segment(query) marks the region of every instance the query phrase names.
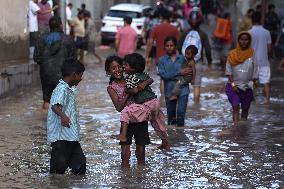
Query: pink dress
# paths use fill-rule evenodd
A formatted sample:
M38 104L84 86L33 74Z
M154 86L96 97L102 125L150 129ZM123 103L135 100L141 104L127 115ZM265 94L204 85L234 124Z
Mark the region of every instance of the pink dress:
M134 98L129 98L124 108L121 112L120 122L132 123L136 123L146 121L150 121L154 129L158 136L162 139L166 139L167 137L167 129L165 125L165 116L161 110L159 100L156 98L148 101L142 104L136 104L133 99ZM123 98L125 94L126 88L126 84L124 85L113 82L110 87L117 93L119 100Z

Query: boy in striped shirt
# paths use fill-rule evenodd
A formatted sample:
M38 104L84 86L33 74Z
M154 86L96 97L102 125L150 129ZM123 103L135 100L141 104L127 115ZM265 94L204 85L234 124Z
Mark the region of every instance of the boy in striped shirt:
M77 110L75 98L74 93L74 86L77 86L82 79L83 72L85 71L84 65L82 65L79 61L70 59L63 63L62 70L62 75L63 79L60 80L58 85L53 91L50 103L48 112L47 125L47 139L51 146L50 173L64 174L67 168L70 167L72 170L73 174L84 174L86 171L86 159L79 142L80 138L80 127L77 116Z

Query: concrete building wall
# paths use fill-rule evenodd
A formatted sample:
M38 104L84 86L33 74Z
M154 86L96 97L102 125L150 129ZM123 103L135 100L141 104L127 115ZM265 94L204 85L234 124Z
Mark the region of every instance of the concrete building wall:
M35 64L29 61L29 35L27 15L28 11L29 0L1 0L0 3L0 96L10 91L13 91L19 87L33 83L35 81L39 81L38 66Z
M0 62L21 59L27 59L28 57L29 35L27 25L27 20L28 0L10 0L8 1L0 1L0 58Z

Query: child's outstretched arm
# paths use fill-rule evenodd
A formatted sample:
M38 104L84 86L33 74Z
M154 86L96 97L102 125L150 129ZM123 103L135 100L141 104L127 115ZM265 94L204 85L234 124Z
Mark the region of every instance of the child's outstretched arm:
M59 116L61 120L61 125L64 127L68 127L69 129L70 125L70 120L66 114L62 112L62 106L59 104L55 104L54 106L53 104L51 108L53 112Z
M126 93L123 99L119 100L117 93L110 87L107 88L107 89L109 96L110 96L115 108L118 112L121 112L125 106L128 98L130 96L127 94Z

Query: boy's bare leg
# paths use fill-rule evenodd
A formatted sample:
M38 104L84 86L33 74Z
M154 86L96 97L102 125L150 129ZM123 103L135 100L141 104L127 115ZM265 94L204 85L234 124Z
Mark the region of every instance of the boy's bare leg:
M121 157L122 161L121 164L122 168L130 168L129 160L131 155L130 146L131 145L121 145Z
M121 126L120 133L117 137L117 139L121 141L122 142L126 142L127 140L127 135L128 123L124 122L121 122Z
M162 149L169 150L170 148L170 147L169 143L167 139L162 139L162 144L157 148Z
M98 62L102 64L103 62L103 61L100 55L98 55L95 51L94 49L93 51L93 55L100 61Z
M136 149L135 154L136 154L137 162L139 166L145 166L145 146L143 145L136 145Z
M83 49L79 49L79 61L83 64L85 64L84 59L84 50Z
M200 86L196 86L195 88L194 86L194 101L197 105L200 101Z
M268 83L266 84L264 84L264 94L266 98L266 103L264 104L269 104L270 102L270 84Z

